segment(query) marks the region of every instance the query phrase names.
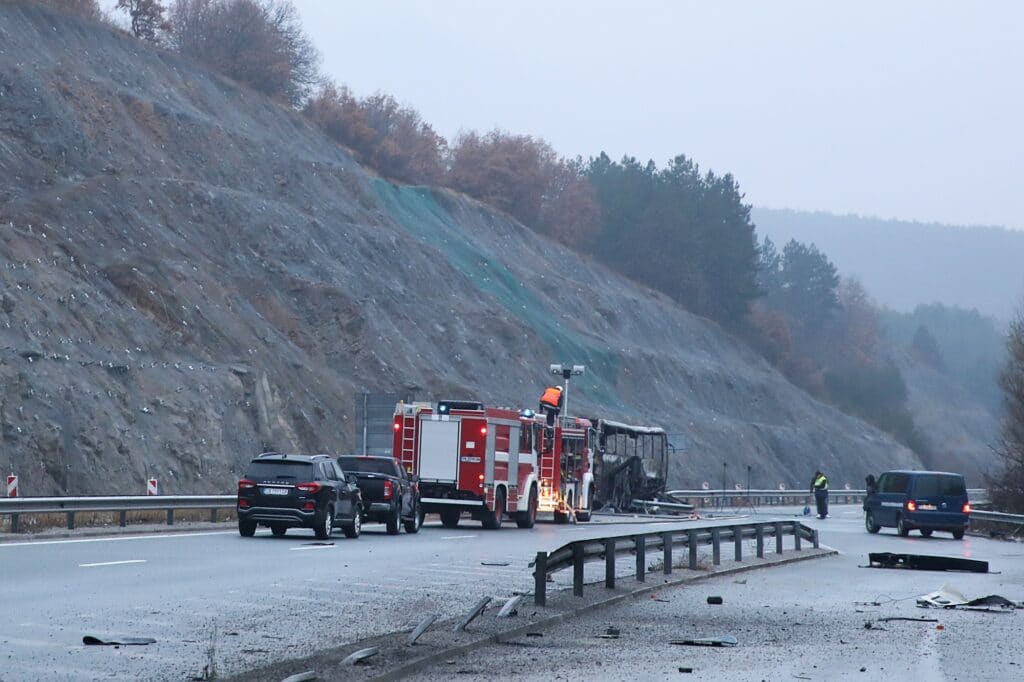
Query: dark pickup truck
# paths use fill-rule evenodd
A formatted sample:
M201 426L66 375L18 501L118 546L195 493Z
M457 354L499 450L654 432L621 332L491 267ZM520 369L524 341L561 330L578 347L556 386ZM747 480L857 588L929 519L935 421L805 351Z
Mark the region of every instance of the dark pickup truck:
M418 479L405 471L396 460L390 457L356 456L339 456L337 460L342 470L357 477L363 503L362 520L385 523L388 534L398 534L402 524L408 533L417 533L422 524L424 516L420 502Z

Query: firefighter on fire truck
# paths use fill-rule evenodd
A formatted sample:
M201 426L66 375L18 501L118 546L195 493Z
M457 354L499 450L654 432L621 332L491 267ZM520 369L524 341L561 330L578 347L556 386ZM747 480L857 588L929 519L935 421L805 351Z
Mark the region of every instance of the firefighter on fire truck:
M546 424L549 429L554 429L556 418L560 412L563 404L563 388L559 385L546 388L540 399L539 403L540 411L546 415Z

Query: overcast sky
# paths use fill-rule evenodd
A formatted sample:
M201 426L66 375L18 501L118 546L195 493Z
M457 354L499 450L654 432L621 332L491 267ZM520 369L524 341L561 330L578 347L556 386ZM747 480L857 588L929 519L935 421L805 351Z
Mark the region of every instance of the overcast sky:
M983 2L686 2L514 0L501 3L463 0L295 0L305 26L324 56L323 70L361 96L381 89L416 107L439 132L451 138L461 129L502 129L544 137L564 154L589 156L603 150L616 158L629 154L661 163L683 152L705 167L736 175L750 202L760 206L811 209L953 223L998 224L1024 229L1024 191L1020 191L1024 105L1024 3L1016 0Z

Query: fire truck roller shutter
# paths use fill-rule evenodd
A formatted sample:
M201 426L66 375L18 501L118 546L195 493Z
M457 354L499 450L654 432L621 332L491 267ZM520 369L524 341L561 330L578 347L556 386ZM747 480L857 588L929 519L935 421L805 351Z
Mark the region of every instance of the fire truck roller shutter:
M420 423L420 450L419 477L423 480L456 481L458 460L457 456L460 431L460 420L433 421L423 419Z
M485 485L492 485L494 482L495 466L495 448L497 428L495 424L488 424L486 436L485 454L484 479Z
M520 426L517 424L510 426L509 445L508 472L508 482L510 487L518 485L520 477L519 470L519 458ZM518 498L525 493L517 488L512 488L513 491L506 498L506 504L509 511L518 511Z

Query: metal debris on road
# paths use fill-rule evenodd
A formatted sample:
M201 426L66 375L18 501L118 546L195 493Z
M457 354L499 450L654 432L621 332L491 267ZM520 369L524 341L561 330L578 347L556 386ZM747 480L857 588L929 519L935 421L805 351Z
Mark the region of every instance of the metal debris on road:
M518 608L525 596L521 595L518 595L507 600L498 613L498 618L507 618L512 617L518 614Z
M970 600L957 590L947 585L935 591L917 598L917 606L923 608L935 608L997 612L1007 612L1024 607L1024 605L1010 600L998 595L990 595Z
M371 657L379 653L379 649L376 647L369 647L356 651L348 656L342 661L342 665L354 665L359 664Z
M454 631L457 632L464 631L471 621L480 615L485 609L492 598L490 597L483 597L473 608L460 623L455 626Z
M422 619L416 627L411 633L407 641L407 645L412 646L419 638L435 621L440 616L437 614L431 614Z
M706 598L709 605L719 605L723 604L723 598L720 596L710 596Z
M123 645L147 645L156 643L157 639L146 637L117 636L111 637L100 637L89 635L83 636L83 644L88 645L112 645L116 646Z
M509 566L511 562L481 561L481 565L486 566L496 566L498 567Z
M609 626L606 630L604 634L598 635L599 638L610 639L618 639L620 635L620 630L617 628Z
M947 571L960 571L980 573L989 573L989 565L987 561L974 560L952 557L907 554L884 552L882 553L869 553L869 567L876 568L902 568L914 570Z
M314 671L306 671L306 672L295 674L283 679L281 682L308 682L317 679L317 673Z
M938 622L938 619L933 618L929 618L895 617L885 617L877 619L878 622L903 621L918 622Z
M678 670L681 673L691 673L693 672L693 668L691 667L679 667Z
M670 644L675 645L698 646L725 647L732 647L738 645L738 641L734 636L728 635L723 636L675 640L671 640Z

